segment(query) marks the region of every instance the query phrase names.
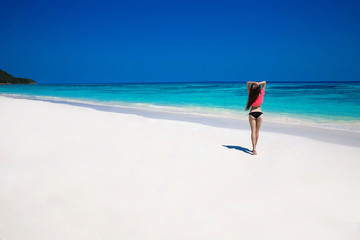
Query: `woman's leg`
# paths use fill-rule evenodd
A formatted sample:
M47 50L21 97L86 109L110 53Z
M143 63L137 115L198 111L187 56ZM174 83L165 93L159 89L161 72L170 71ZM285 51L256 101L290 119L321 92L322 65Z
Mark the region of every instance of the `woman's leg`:
M262 115L256 119L256 138L255 145L256 147L257 143L259 137L259 133L262 122Z
M254 155L256 155L256 120L253 116L249 115L249 120L251 131L251 138L253 149L253 151L252 149Z

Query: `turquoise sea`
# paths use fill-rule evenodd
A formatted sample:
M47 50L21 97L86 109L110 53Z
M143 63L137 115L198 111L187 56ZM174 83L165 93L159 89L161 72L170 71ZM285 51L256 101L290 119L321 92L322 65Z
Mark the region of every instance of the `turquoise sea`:
M159 110L189 112L201 114L207 114L224 117L235 117L246 119L247 114L244 110L247 99L246 83L233 82L219 83L170 83L90 84L48 84L26 85L0 85L0 95L41 99L52 99L70 101L78 101L96 104L116 105L152 108ZM268 121L281 122L292 124L303 124L329 128L343 129L360 132L360 82L268 82L262 110Z

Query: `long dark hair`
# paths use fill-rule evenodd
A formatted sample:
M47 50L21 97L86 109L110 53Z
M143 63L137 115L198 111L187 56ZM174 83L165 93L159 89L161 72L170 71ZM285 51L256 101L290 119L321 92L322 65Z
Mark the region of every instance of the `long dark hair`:
M260 93L260 86L258 85L253 84L250 86L250 90L247 103L246 105L246 109L245 110L247 111L255 101L259 95Z

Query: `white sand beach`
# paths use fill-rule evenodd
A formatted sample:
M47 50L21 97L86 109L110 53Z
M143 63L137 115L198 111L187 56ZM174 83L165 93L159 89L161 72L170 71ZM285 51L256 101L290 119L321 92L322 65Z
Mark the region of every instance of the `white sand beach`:
M34 100L16 99L0 96L0 240L45 239L57 240L62 239L121 239L126 240L155 239L178 240L281 239L302 240L316 239L337 240L360 239L360 146L332 143L289 134L286 127L282 133L268 131L264 125L258 144L258 156L249 155L247 148L251 150L250 130L222 128L191 122L150 118L137 115L99 111L94 109Z

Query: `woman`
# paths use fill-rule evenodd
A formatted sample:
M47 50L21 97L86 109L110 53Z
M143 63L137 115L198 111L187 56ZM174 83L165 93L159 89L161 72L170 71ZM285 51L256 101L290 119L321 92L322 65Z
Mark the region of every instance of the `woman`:
M264 82L247 82L247 88L249 96L248 99L246 107L246 111L250 109L249 117L249 121L251 129L251 137L253 149L253 151L252 149L253 155L257 155L256 148L257 143L259 136L259 132L262 121L262 114L261 105L263 102L263 98L265 94L266 82L267 81L262 81Z

